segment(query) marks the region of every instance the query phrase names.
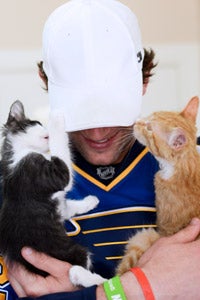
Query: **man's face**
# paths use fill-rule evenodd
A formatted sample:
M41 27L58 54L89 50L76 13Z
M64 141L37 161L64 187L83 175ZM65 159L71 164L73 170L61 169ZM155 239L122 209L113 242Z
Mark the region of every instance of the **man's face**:
M85 159L92 164L97 165L106 165L118 163L121 161L132 145L134 141L133 132L133 126L128 127L110 127L90 129L73 132L69 133L70 140L72 144Z

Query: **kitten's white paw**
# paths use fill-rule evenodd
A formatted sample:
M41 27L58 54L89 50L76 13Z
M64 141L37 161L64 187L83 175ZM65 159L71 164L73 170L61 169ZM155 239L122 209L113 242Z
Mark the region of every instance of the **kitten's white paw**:
M51 156L55 156L63 160L68 167L69 168L71 168L71 155L69 147L69 142L68 135L65 130L65 119L63 114L59 111L52 111L49 120L48 128L49 136L49 148L51 155Z
M86 197L81 201L84 201L85 209L86 212L91 210L95 208L99 203L99 199L97 197L90 195Z
M49 120L49 129L53 131L54 130L58 130L62 132L65 132L65 121L64 114L59 110L55 110L50 113Z
M76 215L80 215L81 214L86 213L94 208L98 205L99 201L97 197L93 196L88 196L78 201L76 200L68 199L66 203L67 203L67 208L65 211L65 218L69 219L70 218Z
M72 284L76 286L81 285L83 286L83 283L85 275L84 273L85 269L83 267L79 266L72 266L69 271L69 276L70 280L72 283Z
M93 273L90 271L80 266L72 266L69 271L69 276L70 280L74 285L78 286L82 286L87 287L97 284L102 284L106 279L95 273Z

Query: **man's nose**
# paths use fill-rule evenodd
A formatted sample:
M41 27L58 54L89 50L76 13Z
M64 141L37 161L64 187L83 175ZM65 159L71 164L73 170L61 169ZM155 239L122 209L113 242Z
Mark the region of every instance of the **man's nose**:
M85 130L85 135L89 138L95 140L100 140L106 137L108 134L110 130L109 128L103 127L104 128L99 128L89 129Z

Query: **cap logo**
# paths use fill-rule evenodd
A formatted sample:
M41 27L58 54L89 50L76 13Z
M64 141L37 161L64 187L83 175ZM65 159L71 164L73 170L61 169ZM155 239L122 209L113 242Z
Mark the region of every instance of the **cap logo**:
M138 62L139 64L142 60L142 55L141 51L137 53Z

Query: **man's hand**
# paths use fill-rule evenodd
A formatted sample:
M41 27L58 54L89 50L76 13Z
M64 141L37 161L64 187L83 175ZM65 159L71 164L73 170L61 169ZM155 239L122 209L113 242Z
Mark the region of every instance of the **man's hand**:
M77 289L77 288L73 286L69 279L69 270L71 266L70 264L51 257L28 248L22 248L22 254L25 259L36 267L45 271L50 274L46 278L29 272L23 267L21 265L15 264L11 266L8 266L8 276L11 284L14 289L19 297L25 297L27 296L32 297L36 297L48 294L60 292L64 292L73 291Z
M194 219L190 225L176 234L172 236L159 239L150 249L146 251L139 261L138 266L143 269L152 287L156 299L162 300L169 299L185 300L192 299L199 299L200 291L200 239L196 240L200 232L200 219ZM15 265L10 269L8 265L9 273L9 277L11 284L17 293L19 297L31 296L34 297L52 293L74 291L75 287L71 283L68 276L71 265L69 264L25 248L22 252L24 258L36 267L48 272L50 275L45 278L30 273L20 266ZM141 300L143 296L139 285L136 279L130 271L122 275L121 280L128 300L136 299ZM97 289L97 299L106 299L103 288L100 285Z
M152 286L156 299L179 299L183 300L188 299L200 299L200 284L199 286L200 278L200 239L196 239L200 234L200 219L193 219L189 226L172 236L160 238L150 249L146 251L138 262L138 266L141 267L147 276Z

